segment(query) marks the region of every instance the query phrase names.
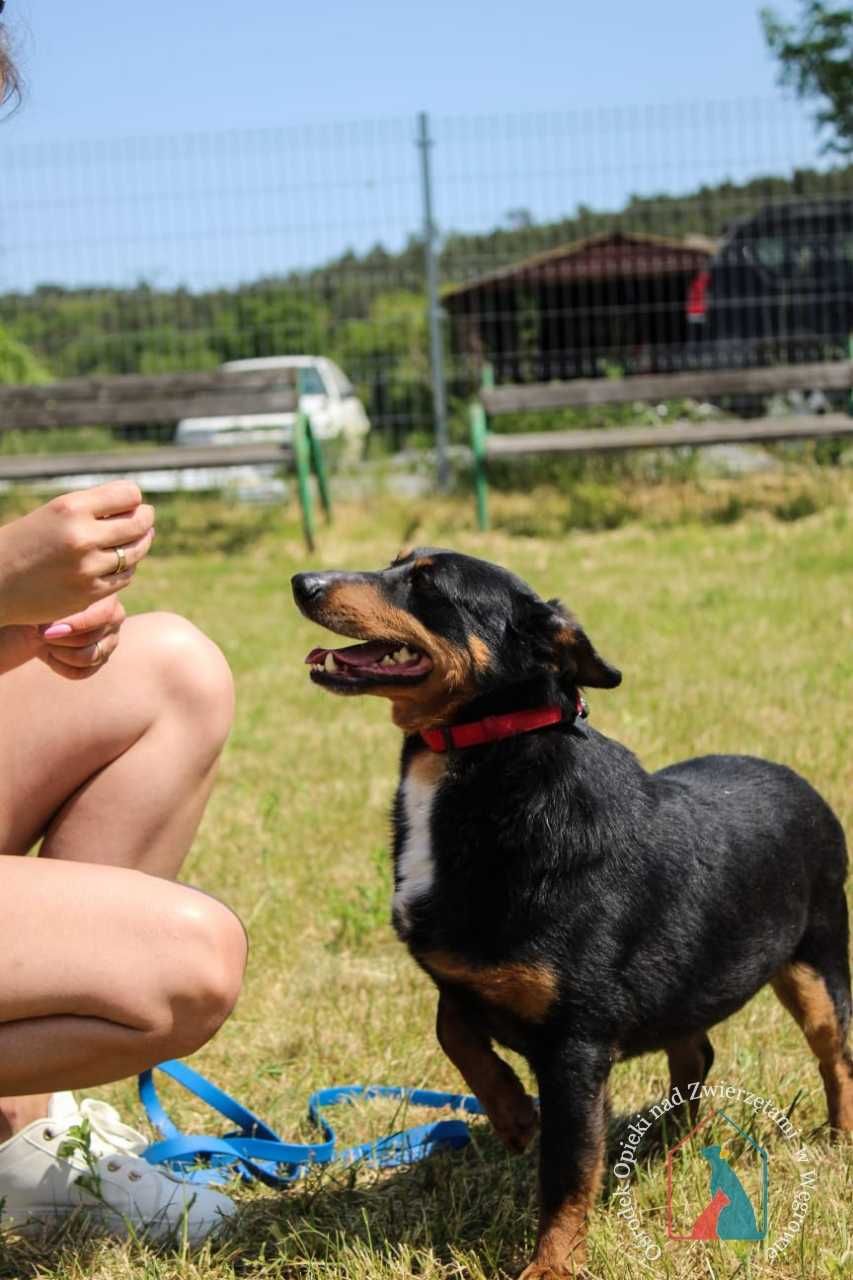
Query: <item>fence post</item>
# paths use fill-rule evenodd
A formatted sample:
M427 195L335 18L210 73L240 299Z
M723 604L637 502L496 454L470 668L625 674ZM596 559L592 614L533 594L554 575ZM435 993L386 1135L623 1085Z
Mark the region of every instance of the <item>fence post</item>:
M482 531L488 531L490 526L488 504L488 490L486 466L487 417L485 409L479 401L473 401L470 407L470 425L478 528Z
M296 415L293 434L294 454L304 534L308 549L313 552L315 548L315 529L310 477L311 454L309 442L309 426L307 416L300 408Z
M316 478L321 501L326 519L330 522L332 513L330 493L324 457L321 444L314 431L310 421L306 415L306 431L310 458Z
M450 477L448 453L448 434L441 307L438 290L438 264L436 250L437 231L433 218L430 148L433 144L429 136L428 114L422 111L418 116L418 130L417 145L421 154L421 178L428 322L429 326L434 429L437 459L437 479L439 490L446 491L449 486Z

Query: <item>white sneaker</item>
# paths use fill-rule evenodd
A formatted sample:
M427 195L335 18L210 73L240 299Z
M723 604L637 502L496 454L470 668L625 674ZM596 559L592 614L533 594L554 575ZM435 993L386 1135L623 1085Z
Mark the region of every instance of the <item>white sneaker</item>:
M0 1226L14 1226L18 1231L48 1227L77 1210L99 1230L122 1237L134 1234L155 1242L173 1235L195 1247L236 1212L228 1197L203 1187L194 1185L147 1163L139 1154L147 1144L144 1136L123 1123L110 1105L88 1098L78 1107L71 1093L53 1094L46 1119L36 1121L0 1146ZM83 1146L68 1130L89 1122L88 1160Z

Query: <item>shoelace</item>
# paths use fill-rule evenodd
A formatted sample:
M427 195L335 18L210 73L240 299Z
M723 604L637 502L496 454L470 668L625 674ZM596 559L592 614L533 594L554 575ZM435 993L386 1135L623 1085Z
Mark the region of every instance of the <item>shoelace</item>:
M79 1119L88 1121L91 1131L91 1149L94 1155L100 1158L113 1155L140 1157L148 1143L144 1136L123 1122L114 1108L104 1102L94 1099L84 1099L79 1108ZM68 1127L80 1122L76 1117L69 1117L67 1121Z

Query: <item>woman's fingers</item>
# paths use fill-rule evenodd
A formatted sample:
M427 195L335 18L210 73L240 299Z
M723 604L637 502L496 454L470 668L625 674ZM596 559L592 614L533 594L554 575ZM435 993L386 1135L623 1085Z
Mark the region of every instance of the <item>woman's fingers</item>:
M39 631L43 640L53 643L74 635L82 635L111 625L120 626L126 616L123 604L113 595L109 595L90 605L85 609L40 627Z
M118 481L95 488L61 495L32 512L0 527L0 625L36 624L86 608L92 602L119 591L131 582L134 567L149 549L155 516L151 506L142 503L139 488L129 481Z
M126 509L120 514L107 518L101 518L96 522L94 535L99 548L108 548L125 545L136 542L153 528L155 516L154 508L149 504L142 503L131 511Z
M46 641L46 647L40 657L56 673L72 679L81 679L93 674L107 662L119 642L119 631L125 617L124 609L116 602L117 607L113 611L113 618L104 625Z
M111 545L92 555L97 556L97 577L111 585L133 571L138 563L147 555L154 538L154 528L150 528L143 535L126 543ZM121 556L115 548L121 546Z
M71 647L52 645L47 650L48 657L57 665L78 670L91 671L103 665L114 651L118 643L119 636L114 633L106 633L83 647Z
M110 482L73 494L74 498L79 500L81 507L98 518L120 515L139 507L143 497L137 485L130 481L119 480Z
M103 626L82 632L54 637L44 641L50 649L66 650L73 649L81 649L92 646L114 630L114 626Z

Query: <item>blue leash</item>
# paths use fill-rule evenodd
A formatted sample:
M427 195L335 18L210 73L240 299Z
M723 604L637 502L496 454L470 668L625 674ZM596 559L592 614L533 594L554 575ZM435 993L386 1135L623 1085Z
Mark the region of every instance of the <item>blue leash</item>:
M237 1174L247 1181L257 1179L273 1187L285 1186L304 1176L310 1166L338 1162L349 1165L361 1160L377 1168L390 1168L417 1162L440 1149L465 1147L470 1137L468 1126L463 1119L447 1119L402 1130L377 1140L338 1150L335 1132L323 1113L328 1108L364 1099L391 1098L422 1107L451 1109L470 1115L484 1114L480 1103L474 1096L395 1086L349 1085L320 1089L309 1098L308 1116L324 1139L310 1144L287 1143L258 1117L199 1073L179 1061L168 1061L155 1068L171 1077L238 1128L220 1137L182 1134L166 1112L157 1093L153 1070L139 1075L139 1095L151 1123L163 1134L163 1140L151 1144L142 1154L151 1164L164 1164L185 1179L198 1184L224 1183Z

